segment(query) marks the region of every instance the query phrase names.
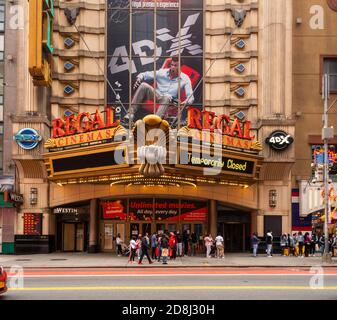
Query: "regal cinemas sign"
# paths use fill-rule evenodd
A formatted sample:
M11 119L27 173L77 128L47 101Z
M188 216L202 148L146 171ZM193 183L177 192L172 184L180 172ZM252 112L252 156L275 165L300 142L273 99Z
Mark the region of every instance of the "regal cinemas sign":
M121 132L121 128L126 131L120 124L119 120L115 120L114 111L112 107L107 107L103 112L98 110L93 114L86 112L76 115L74 114L53 120L52 138L46 142L45 147L51 149L56 150L69 149L77 147L94 145L104 143L113 142L117 132ZM206 111L202 111L196 108L188 108L188 123L186 127L181 128L178 132L179 137L184 136L190 138L194 142L208 143L212 145L242 149L260 151L262 146L256 141L254 141L255 137L252 133L250 121L242 121L237 118L231 118L226 115L217 115L213 112Z
M106 107L103 113L98 109L93 115L88 112L84 112L77 115L74 114L64 117L64 119L58 118L53 120L52 138L47 141L45 147L49 149L69 149L78 146L89 146L98 143L110 142L115 137L117 128L120 128L120 122L115 120L113 107Z
M185 130L188 136L195 140L214 145L226 147L227 146L242 149L254 149L258 151L261 150L261 145L256 141L251 129L251 121L241 121L237 118L231 118L227 115L216 115L214 112L204 111L194 108L189 108L188 113L188 124Z

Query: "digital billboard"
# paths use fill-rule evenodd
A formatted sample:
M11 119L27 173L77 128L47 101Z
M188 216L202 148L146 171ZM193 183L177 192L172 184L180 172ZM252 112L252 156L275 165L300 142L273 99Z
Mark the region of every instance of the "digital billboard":
M115 107L116 115L127 128L130 118L134 122L149 114L157 114L174 126L180 121L182 125L186 123L187 107L192 106L201 109L203 98L203 4L201 0L194 0L182 1L180 9L178 0L126 1L109 0L107 14L107 72L109 83L107 87L107 104Z

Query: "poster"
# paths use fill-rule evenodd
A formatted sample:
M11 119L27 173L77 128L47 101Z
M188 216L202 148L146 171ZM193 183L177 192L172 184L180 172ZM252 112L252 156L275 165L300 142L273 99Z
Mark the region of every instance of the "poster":
M116 220L121 221L125 221L127 216L127 201L125 200L116 200L114 201L105 201L101 202L103 213L103 219Z
M121 120L124 126L128 128L130 119L134 122L149 114L156 114L169 122L172 126L176 126L179 117L182 125L186 123L186 110L188 106L202 108L203 76L203 4L201 0L184 0L179 14L179 0L156 0L122 1L110 0L108 4L107 25L107 74L110 85L107 85L107 103L115 108L116 117Z
M163 199L156 199L155 202L155 218L156 222L177 221L179 221L179 209L180 207L179 200Z
M191 221L201 221L206 222L208 219L208 207L207 202L202 201L186 200L182 200L181 203L181 215L180 220L184 222Z
M153 200L154 199L151 198L147 199L130 199L129 202L129 217L130 221L146 221L151 222L153 219Z

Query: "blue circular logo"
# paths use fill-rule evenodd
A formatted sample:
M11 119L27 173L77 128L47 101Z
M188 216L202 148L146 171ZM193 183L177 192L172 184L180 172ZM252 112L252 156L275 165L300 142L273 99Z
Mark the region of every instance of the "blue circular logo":
M36 130L29 128L24 128L19 131L14 137L14 139L21 148L27 150L31 150L37 147L42 138L38 133Z

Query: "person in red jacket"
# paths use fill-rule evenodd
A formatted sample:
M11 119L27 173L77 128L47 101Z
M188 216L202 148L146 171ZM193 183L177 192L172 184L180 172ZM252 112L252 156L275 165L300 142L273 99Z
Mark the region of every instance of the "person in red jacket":
M169 244L170 250L170 259L171 259L175 260L176 258L177 241L176 238L175 234L172 231L170 234Z

